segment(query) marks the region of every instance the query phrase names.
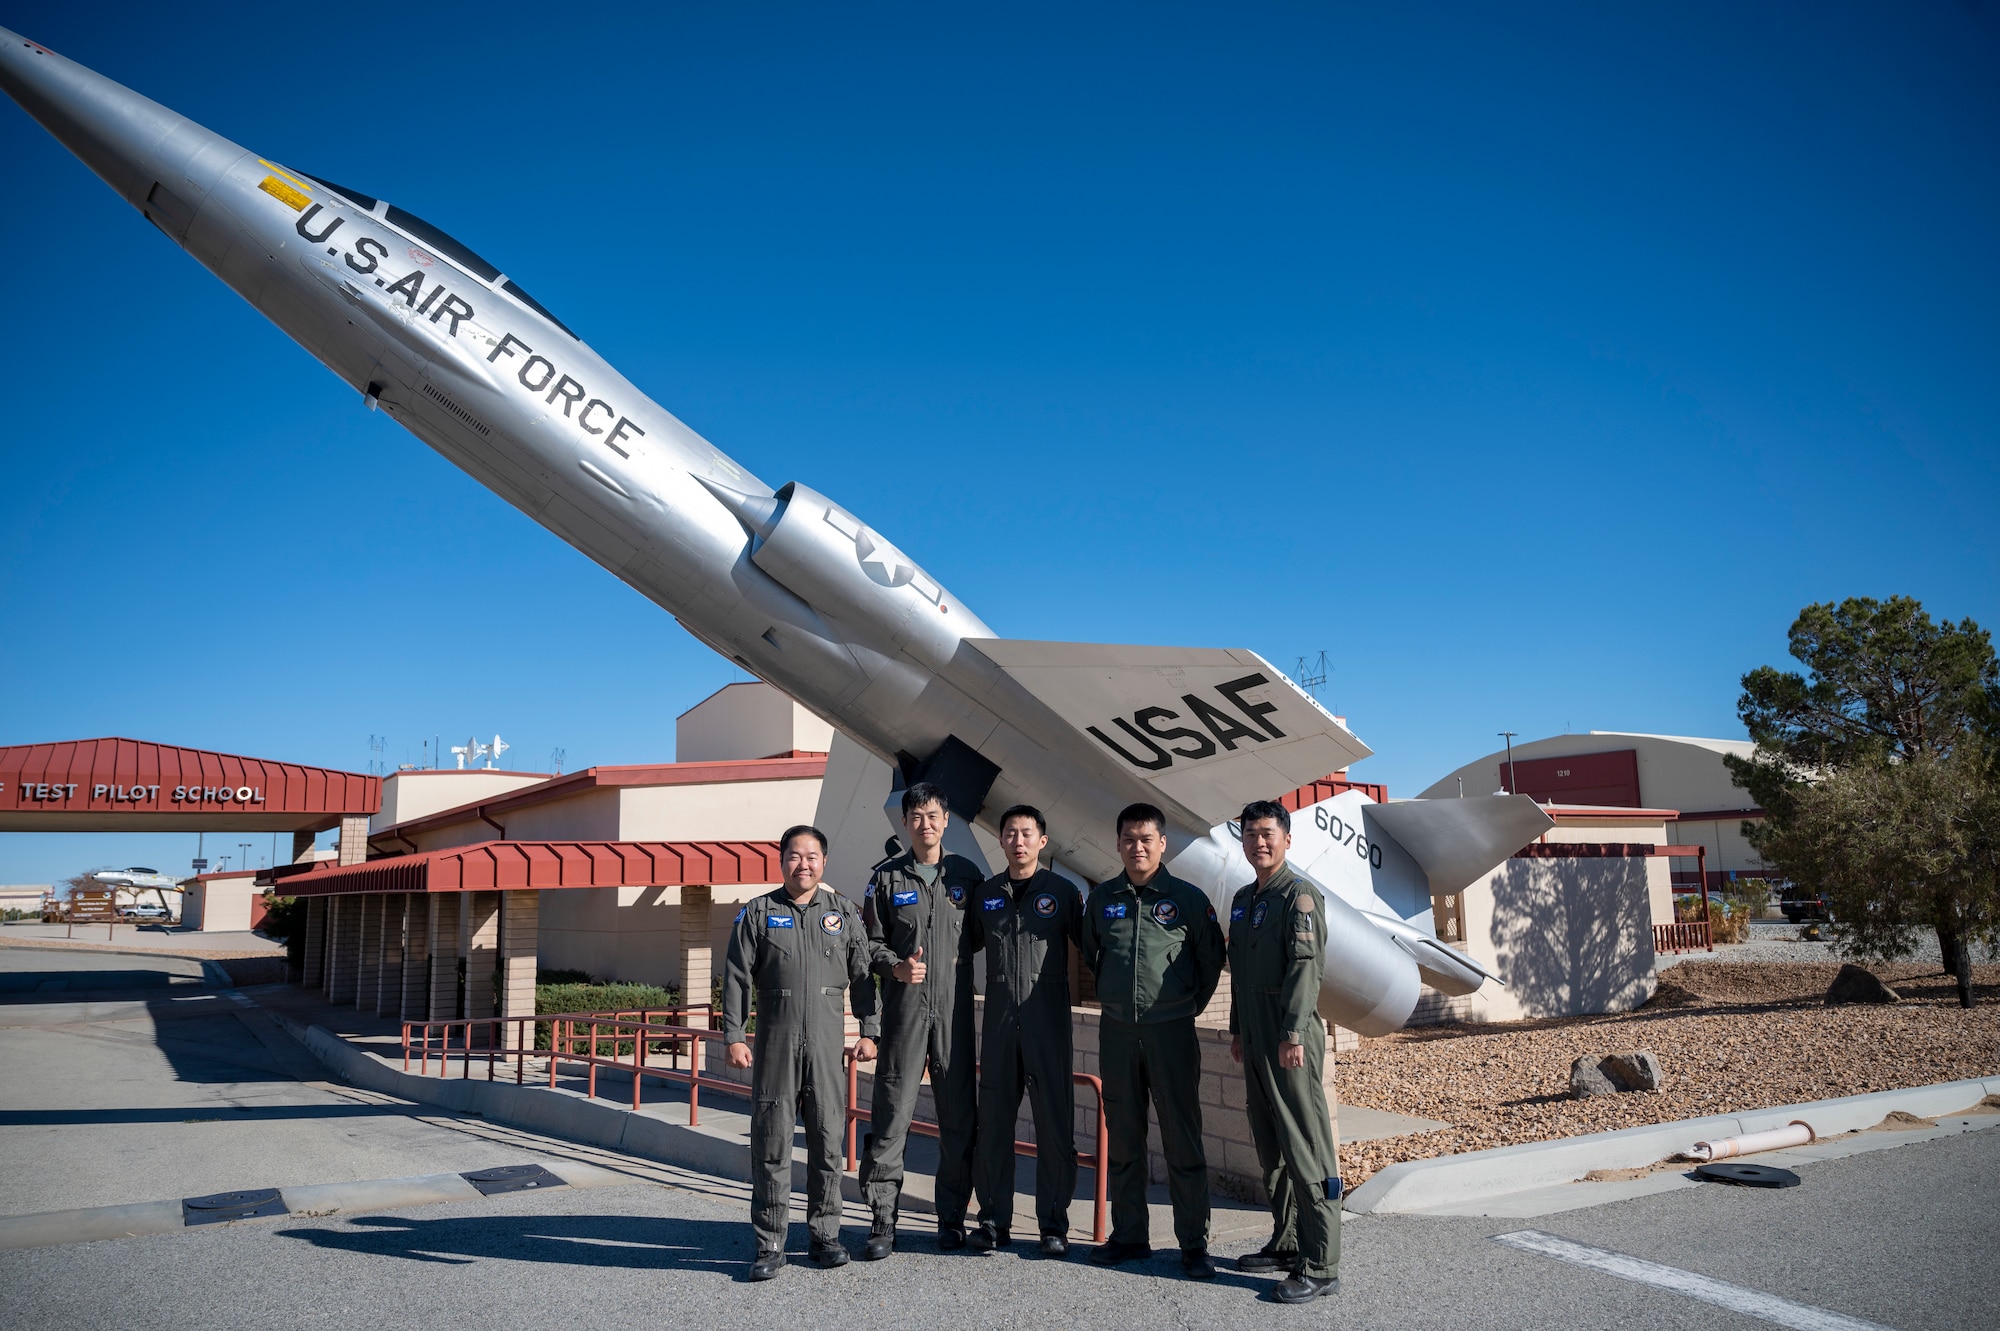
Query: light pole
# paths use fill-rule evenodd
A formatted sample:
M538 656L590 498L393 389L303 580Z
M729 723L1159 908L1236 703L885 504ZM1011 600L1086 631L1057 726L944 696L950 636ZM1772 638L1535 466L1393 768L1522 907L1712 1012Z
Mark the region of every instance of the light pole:
M1515 770L1511 752L1511 739L1519 732L1496 732L1506 740L1507 764L1507 793L1511 795L1518 793Z
M249 869L249 851L251 850L253 843L237 843L243 852L240 864L241 868L245 869Z

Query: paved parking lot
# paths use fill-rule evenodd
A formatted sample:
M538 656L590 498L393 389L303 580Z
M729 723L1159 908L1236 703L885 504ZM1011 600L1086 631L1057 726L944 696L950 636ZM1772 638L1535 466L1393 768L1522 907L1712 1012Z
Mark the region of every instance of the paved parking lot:
M1173 1253L1115 1272L1012 1253L939 1254L918 1223L892 1261L822 1272L800 1262L768 1286L742 1282L749 1242L742 1188L314 1082L282 1042L272 1046L227 995L169 978L122 1002L41 1002L39 984L0 1002L0 1055L8 1069L0 1129L10 1160L36 1162L0 1183L0 1211L148 1200L230 1187L388 1177L539 1159L586 1159L631 1173L630 1185L540 1192L350 1215L295 1215L114 1241L0 1253L6 1326L264 1328L362 1323L372 1328L579 1324L596 1327L765 1326L1266 1326L1277 1321L1374 1328L1731 1328L1778 1324L1834 1331L1874 1325L1914 1331L2000 1326L2000 1132L1975 1133L1804 1167L1802 1187L1771 1192L1712 1185L1533 1220L1349 1216L1341 1296L1298 1310L1260 1300L1270 1281L1229 1272L1207 1287L1179 1280ZM85 1076L20 1076L20 1069L74 1067Z

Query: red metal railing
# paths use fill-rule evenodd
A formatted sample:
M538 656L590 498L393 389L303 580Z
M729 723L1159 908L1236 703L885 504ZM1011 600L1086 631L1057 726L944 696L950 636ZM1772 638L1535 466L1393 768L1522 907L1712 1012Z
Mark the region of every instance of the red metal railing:
M402 1022L403 1071L428 1076L435 1055L440 1077L448 1077L451 1058L459 1058L461 1078L471 1079L473 1065L483 1054L488 1082L497 1080L504 1061L513 1060L516 1085L525 1084L529 1058L547 1058L549 1088L555 1089L562 1064L583 1065L588 1096L596 1098L599 1067L632 1073L631 1109L641 1109L644 1076L689 1087L689 1125L699 1126L699 1098L703 1087L747 1098L752 1094L750 1083L703 1074L698 1043L724 1043L721 1031L656 1020L701 1011L713 1019L711 1004L624 1013L588 1013ZM1078 1165L1094 1173L1093 1242L1104 1242L1108 1234L1108 1135L1101 1078L1077 1072L1074 1082L1090 1087L1096 1098L1095 1152L1088 1157L1078 1153ZM846 1048L846 1170L857 1169L857 1124L873 1114L860 1106L858 1063L853 1046ZM910 1130L937 1138L938 1124L917 1118ZM534 1027L548 1025L548 1046L535 1048ZM1037 1144L1015 1140L1015 1153L1035 1157ZM481 1047L474 1046L475 1029L486 1035ZM655 1056L667 1058L666 1064L647 1061Z
M1073 1073L1074 1084L1091 1088L1096 1098L1096 1151L1090 1158L1077 1151L1077 1166L1093 1171L1094 1182L1093 1242L1102 1243L1108 1236L1108 1136L1101 1079L1091 1074ZM872 1121L872 1112L860 1107L858 1063L851 1048L847 1051L846 1170L855 1171L858 1165L857 1145L858 1125L863 1118ZM940 1126L927 1120L913 1119L910 1131L935 1138L940 1136ZM1035 1157L1038 1153L1036 1143L1014 1140L1015 1154Z
M1703 950L1714 951L1709 923L1705 920L1653 925L1654 943L1656 954Z

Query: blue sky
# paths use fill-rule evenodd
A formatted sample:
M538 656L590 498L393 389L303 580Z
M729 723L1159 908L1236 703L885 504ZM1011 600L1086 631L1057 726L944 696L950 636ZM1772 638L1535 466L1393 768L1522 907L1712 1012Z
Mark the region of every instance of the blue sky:
M375 12L32 3L1 21L279 161L392 199L493 257L653 397L774 485L799 478L869 518L1008 636L1250 646L1282 666L1325 649L1335 667L1324 696L1378 752L1356 771L1408 795L1496 741L1590 727L1734 736L1738 676L1784 656L1785 627L1810 600L1910 593L1941 615L2000 622L1995 370L2000 19L1975 5L1294 6L436 6ZM10 387L0 411L0 743L113 733L360 770L378 733L393 765L433 736L503 733L523 769L669 758L676 714L737 674L667 617L377 414L124 205L12 104L0 103L0 355ZM193 838L14 836L0 839L0 881L48 881L105 861L184 865Z

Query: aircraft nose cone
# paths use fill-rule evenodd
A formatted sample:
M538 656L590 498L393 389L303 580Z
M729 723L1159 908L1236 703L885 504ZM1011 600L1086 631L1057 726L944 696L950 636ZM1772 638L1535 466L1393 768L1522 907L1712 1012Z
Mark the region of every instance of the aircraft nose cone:
M0 29L0 88L132 205L140 207L155 184L167 179L180 194L204 195L221 168L243 150L165 107L10 30Z

